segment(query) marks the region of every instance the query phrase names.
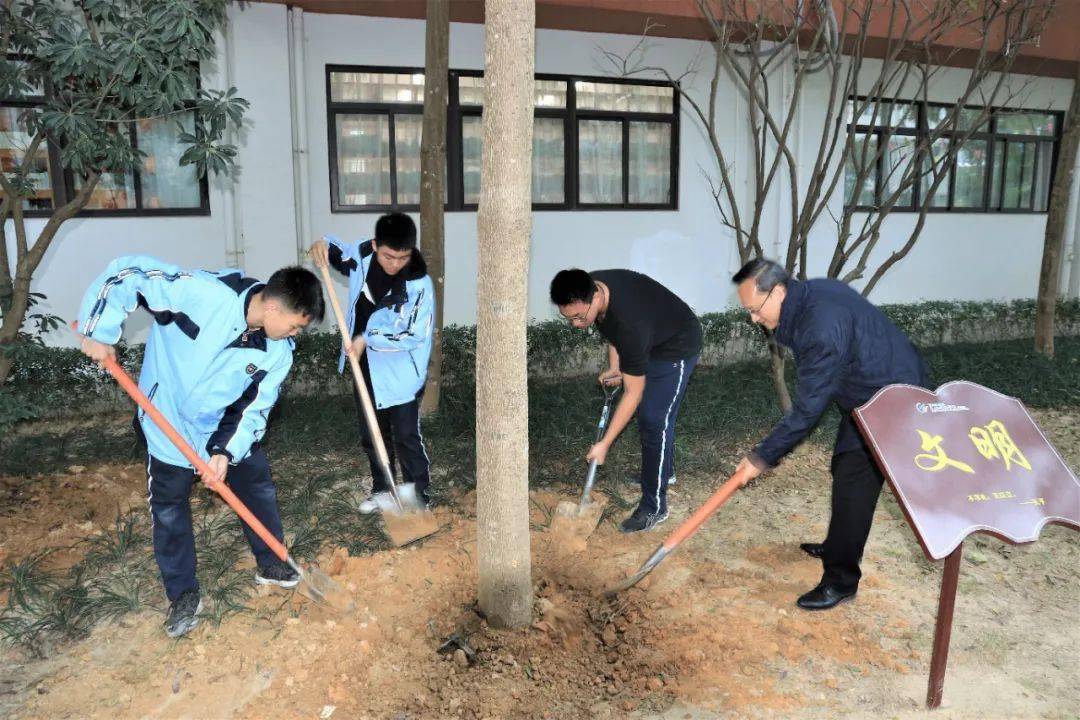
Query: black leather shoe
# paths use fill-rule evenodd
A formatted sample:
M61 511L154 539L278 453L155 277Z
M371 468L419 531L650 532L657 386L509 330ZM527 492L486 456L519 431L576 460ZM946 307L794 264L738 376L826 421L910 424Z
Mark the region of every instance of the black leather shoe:
M798 607L807 610L825 610L830 609L843 602L852 598L856 595L857 590L844 590L836 586L823 583L799 597L797 601Z
M824 543L801 543L800 548L807 554L815 558L822 558L824 554Z

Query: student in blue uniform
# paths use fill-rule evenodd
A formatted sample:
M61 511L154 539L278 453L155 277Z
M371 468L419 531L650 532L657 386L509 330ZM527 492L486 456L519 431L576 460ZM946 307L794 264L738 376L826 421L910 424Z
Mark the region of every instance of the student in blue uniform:
M346 243L331 235L315 243L309 252L316 265L332 267L348 279L350 296L347 318L349 336L353 339L349 351L357 357L389 456L391 473L400 471L403 495L423 504L429 503L430 462L424 446L419 416L432 346L435 305L434 288L423 257L417 246L417 230L412 218L402 213L391 213L378 218L373 240ZM373 480L372 495L358 507L365 514L390 505L389 488L378 462L355 387L361 444L369 459ZM344 348L339 361L339 372L343 372L346 360Z
M78 316L83 352L98 363L115 356L114 344L121 338L123 322L137 308L146 309L154 321L146 347L138 386L185 439L208 462L214 481L224 481L276 538L284 539L269 463L260 445L270 412L292 364L293 337L310 323L322 320L324 307L320 281L309 271L295 266L276 271L265 284L237 271L188 271L148 256L128 256L115 259L87 290ZM170 638L182 635L196 627L201 606L189 496L196 478L193 466L141 410L134 425L147 444L148 497L152 516L154 553L171 607L164 627ZM244 531L257 562L256 583L292 587L299 582L295 571L278 559L261 539L244 525Z

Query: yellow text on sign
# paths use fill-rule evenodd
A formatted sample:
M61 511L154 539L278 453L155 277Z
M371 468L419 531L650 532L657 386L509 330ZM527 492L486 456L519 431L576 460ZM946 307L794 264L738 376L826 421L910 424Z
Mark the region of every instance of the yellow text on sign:
M972 427L969 436L976 448L983 457L991 460L1000 458L1004 463L1007 470L1011 470L1013 463L1030 471L1032 466L1012 439L1004 425L1000 420L993 420L984 427Z
M969 464L949 458L941 444L943 438L939 435L932 435L922 430L917 430L921 440L921 448L924 452L915 456L914 462L920 469L930 472L937 472L947 467L952 467L973 475L974 471Z

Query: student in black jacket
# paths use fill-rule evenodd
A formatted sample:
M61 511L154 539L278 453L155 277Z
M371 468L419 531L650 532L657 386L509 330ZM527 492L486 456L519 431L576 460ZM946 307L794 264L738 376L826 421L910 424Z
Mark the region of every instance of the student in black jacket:
M843 413L832 456L832 513L825 543L803 543L802 549L823 561L824 573L819 585L799 598L797 606L810 610L825 610L855 596L861 575L859 564L868 537L883 478L853 422L851 412L885 386L899 382L926 387L929 381L926 365L908 338L878 309L849 286L833 279L794 280L781 265L760 258L747 263L733 277L741 304L753 321L774 332L776 341L792 351L797 369L796 396L789 412L740 464L736 472L750 479L773 467L811 432L831 402Z

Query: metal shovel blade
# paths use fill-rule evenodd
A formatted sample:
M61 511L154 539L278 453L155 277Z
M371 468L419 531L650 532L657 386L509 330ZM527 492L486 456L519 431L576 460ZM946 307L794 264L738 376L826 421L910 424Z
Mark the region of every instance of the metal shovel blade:
M588 539L599 524L606 506L606 500L600 499L581 505L567 501L562 501L557 504L548 531L553 535L557 545L570 552L580 552L585 549Z
M436 533L440 528L438 521L417 494L413 483L405 483L397 486L397 502L390 493L379 493L372 497L380 509L386 533L392 544L397 547L405 546Z
M650 573L660 564L670 551L662 544L654 553L639 569L639 570L621 582L605 591L604 596L608 599L613 599L620 593L636 585Z
M290 557L287 563L300 574L301 581L297 588L300 593L318 604L344 614L351 613L355 608L355 602L352 596L346 589L315 566L303 569Z

